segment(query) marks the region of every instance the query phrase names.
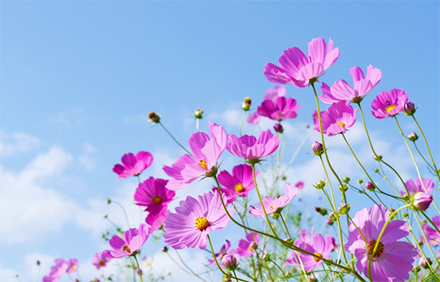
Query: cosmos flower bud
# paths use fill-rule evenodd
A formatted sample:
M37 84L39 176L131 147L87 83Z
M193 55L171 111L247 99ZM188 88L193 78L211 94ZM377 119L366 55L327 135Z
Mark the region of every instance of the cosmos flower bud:
M360 184L364 183L363 182L363 179L359 179L358 182Z
M338 209L338 212L341 214L348 214L348 213L350 210L350 205L346 204L341 205Z
M374 184L370 182L367 182L365 186L366 189L370 191L373 191L375 188Z
M379 171L378 167L377 169L376 167L373 172L376 173L380 172Z
M407 102L404 106L402 111L407 115L411 116L412 115L416 112L416 109L414 103L410 102Z
M323 154L324 153L322 144L316 141L314 141L314 143L312 145L312 150L314 154L319 156Z
M237 266L237 260L235 256L233 255L224 255L222 259L222 263L225 268L229 270L232 270L236 268Z
M286 272L285 275L286 278L291 278L292 276L291 272Z
M426 269L427 269L430 267L428 266L432 264L432 261L430 257L427 257L427 260L423 259L420 259L420 267Z
M412 204L414 208L418 210L425 211L429 206L433 199L433 196L429 194L422 192L418 191L413 197L413 199Z
M266 262L270 260L270 254L265 254L263 257L263 261L264 261Z
M168 250L167 246L165 246L162 248L162 252L166 253Z
M194 110L194 115L196 119L202 119L203 113L204 113L202 109L198 108L199 109Z
M136 269L136 273L140 276L142 275L142 270L140 269Z
M339 186L340 191L346 192L348 190L348 186L344 184Z
M333 225L333 221L329 218L326 220L326 224L330 226Z
M323 189L325 186L325 182L321 180L317 182L314 187L317 189Z
M315 207L315 211L319 213L324 216L327 215L327 209L321 208L319 207Z
M408 139L413 142L416 142L414 141L418 140L418 135L414 132L413 132L408 135Z
M110 204L111 203L111 199L108 199L107 202L107 204Z
M350 179L350 177L345 177L344 179L343 177L343 182L347 184L349 183Z
M152 123L156 124L160 122L160 116L154 112L152 112L148 114L148 117Z
M40 265L40 261L38 259L36 262L37 265Z
M242 108L244 111L248 111L249 110L252 103L251 99L248 97L247 96L244 100L244 102L242 104Z
M276 123L274 126L274 128L275 132L279 133L283 133L284 130L282 125L280 123Z
M381 161L383 157L381 156L383 155L377 155L375 158L376 161Z

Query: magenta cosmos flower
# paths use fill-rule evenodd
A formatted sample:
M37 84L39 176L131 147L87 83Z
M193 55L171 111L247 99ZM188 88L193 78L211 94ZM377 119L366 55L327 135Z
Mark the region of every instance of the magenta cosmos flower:
M340 101L349 101L357 103L361 102L365 95L367 95L380 81L382 77L382 73L379 69L375 68L370 64L367 68L367 76L365 77L363 72L361 68L357 66L350 69L350 73L353 79L354 84L354 88L349 85L345 80L336 81L332 87L330 87L324 83L322 83L321 89L323 93L320 97L321 101L325 103L330 104L336 103Z
M356 117L357 109L353 112L353 107L346 102L339 102L330 106L327 111L321 111L321 117L323 132L329 136L332 136L341 133L345 133L348 128L354 125L356 121ZM320 132L319 117L315 116L313 119L315 126L315 131Z
M274 102L276 102L277 98L285 96L287 91L286 92L286 87L282 86L275 86L274 88L270 88L266 90L266 95L263 96L263 99L266 100L270 100Z
M259 234L254 232L253 232L246 234L246 239L241 239L238 244L236 252L237 252L237 254L243 257L249 257L256 252L256 250L258 247L260 239Z
M221 200L217 191L202 194L198 196L198 200L190 196L187 197L185 201L181 201L178 208L176 206L176 213L168 213L164 228L166 232L163 236L167 245L176 249L188 248L196 248L205 249L207 244L207 235L214 230L223 229L229 224L229 218L224 209ZM231 215L234 209L229 209Z
M217 171L217 162L219 159L226 146L227 140L227 134L223 127L216 125L215 123L209 122L209 127L211 138L205 133L201 132L193 133L188 140L193 156L186 154L178 158L174 164L171 167L163 165L164 172L171 178L166 187L171 190L179 190L198 178L202 176L213 176Z
M308 45L309 58L297 47L293 47L285 50L279 59L280 67L276 66L270 63L265 66L264 74L268 80L274 83L285 84L291 83L300 88L308 86L311 80L314 81L326 71L338 58L340 53L338 48L334 48L333 41L329 38L328 50L325 41L321 38L314 38Z
M57 258L59 259L55 259L55 265L51 267L51 269L49 275L43 277L43 282L57 282L60 278L61 277L67 273L69 266L69 262L61 258Z
M319 233L314 233L314 229L312 226L311 235L304 229L299 230L299 237L295 240L294 245L298 247L325 259L329 258L332 251L335 247L335 239L326 233L325 238ZM299 268L302 268L300 263L302 263L306 271L310 271L318 267L322 264L322 260L312 256L298 252L291 252L285 263L283 267L294 264L299 265Z
M106 250L103 255L113 258L120 258L125 256L129 256L133 255L141 248L148 238L149 234L149 228L144 224L140 224L138 229L134 228L127 230L124 234L123 239L116 235L112 237L109 241L110 246L115 250Z
M423 230L429 242L432 246L436 246L440 245L440 233L434 228L433 228L427 224L424 224L423 226ZM437 228L438 229L440 230L440 216L434 216L432 219L432 221ZM440 255L440 250L439 253Z
M382 119L386 117L396 116L400 111L402 111L406 103L407 103L408 97L404 90L393 88L389 93L386 91L380 92L376 98L371 105L374 110L370 112L378 119Z
M267 130L260 133L258 140L254 136L244 135L239 138L234 135L229 135L228 142L226 147L229 152L234 155L244 159L249 162L258 162L259 159L267 156L273 153L277 149L279 145L279 141L278 137L270 132L270 130Z
M405 182L405 185L410 193L410 194L414 194L418 192L431 193L431 192L434 188L435 185L433 181L429 178L422 178L423 182L423 186L419 178L414 179L416 180L409 180ZM401 190L401 194L403 195L408 192L405 191L407 190Z
M166 188L168 180L151 177L139 184L139 185L135 192L134 197L137 205L147 207L145 211L149 211L151 213L157 214L161 211L163 207L168 205L173 199L175 192Z
M218 175L218 179L221 185L225 187L220 190L225 193L228 199L228 203L232 203L239 196L246 197L249 191L255 188L253 180L252 171L252 166L245 164L235 166L232 170L232 175L227 171L223 171ZM258 170L254 173L258 176Z
M298 188L292 186L288 184L286 186L286 194L278 197L279 198L274 199L270 197L266 196L263 200L263 204L267 214L268 215L272 214L276 212L279 213L284 207L288 205L298 192ZM260 203L258 207L250 206L249 212L252 216L257 217L264 217L265 215Z
M371 277L373 281L386 281L391 282L400 281L404 281L409 278L409 273L412 269L412 265L418 253L414 250L414 246L406 242L397 240L409 235L410 226L404 221L400 220L392 220L386 228L378 244L378 248L372 259L371 266ZM372 254L379 235L385 223L389 217L389 211L381 205L374 205L369 210L365 209L358 211L349 226L349 235L347 244L345 246L346 251L352 253L356 256L357 260L356 266L359 271L364 273L368 278L368 272L369 258Z
M111 259L111 257L105 256L104 253L98 252L92 258L92 264L98 269L99 269L106 266L107 264Z
M77 271L78 267L78 260L74 258L73 258L69 260L68 263L67 273L72 273L76 271Z
M161 210L157 213L149 213L149 214L146 218L146 222L150 227L150 233L151 233L163 227L165 220L169 211L167 206L163 206Z
M148 152L140 151L135 155L131 153L125 154L121 159L123 165L117 163L112 170L117 174L118 174L119 178L124 178L132 176L137 176L139 175L152 164L153 160L153 156Z
M297 117L296 111L300 110L300 105L297 105L296 100L289 97L289 98L282 97L278 97L275 102L271 100L267 100L263 101L261 105L258 107L257 111L259 115L267 117L272 120L276 120L280 121L284 119L292 119Z
M259 112L252 112L254 113L250 113L247 119L247 122L250 124L258 124L261 118L261 116L257 113Z

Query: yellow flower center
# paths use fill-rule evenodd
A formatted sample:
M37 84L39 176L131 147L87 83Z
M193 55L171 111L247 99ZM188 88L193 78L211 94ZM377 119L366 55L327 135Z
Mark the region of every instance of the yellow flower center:
M236 184L234 188L237 193L240 193L244 191L245 189L241 183L237 183L239 184Z
M270 209L274 209L274 205L272 205L271 204Z
M384 251L384 244L381 242L379 242L378 246L374 255L375 258L379 257ZM374 248L376 244L376 240L372 240L368 245L367 250L368 250L368 254L371 256L373 252Z
M205 230L209 225L209 221L204 217L203 216L201 217L196 218L195 224L196 228L200 230L201 231Z
M127 253L131 253L131 249L127 246L125 244L122 246L122 250L126 251Z
M162 200L161 197L157 196L155 196L154 198L153 196L152 202L157 205L161 204Z
M71 269L72 271L76 269L76 266L74 265L70 267L72 268Z
M394 109L395 109L398 107L394 105L390 105L386 108L386 112L388 113Z
M200 161L199 159L199 165L205 169L207 169L206 159L205 161L205 159L201 159Z
M251 246L247 249L251 252L254 251L253 246Z
M131 169L131 172L134 173L135 171L135 169Z
M341 122L337 122L337 124L345 128L345 123Z
M320 259L319 258L313 257L314 261L318 262ZM321 257L322 257L322 254L318 253L315 253L316 256Z
M104 260L100 260L99 263L100 266L104 266L105 265L105 261Z

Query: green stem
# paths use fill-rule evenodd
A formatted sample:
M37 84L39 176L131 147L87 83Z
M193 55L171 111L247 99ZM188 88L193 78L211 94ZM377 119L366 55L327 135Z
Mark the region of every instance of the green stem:
M424 160L430 170L434 171L434 172L437 176L437 172L436 171L426 159L421 152L418 147L415 141L412 141L414 146L422 159Z
M130 227L130 226L127 214L124 207L118 202L116 201L111 200L111 203L114 203L118 205L122 210L124 214L126 221L128 230Z
M137 256L133 256L135 259L137 266L137 267L139 271L139 275L141 282L143 282L142 271L140 268L138 261L136 257Z
M178 142L176 138L169 132L161 122L158 122L162 127L169 135L177 144L191 156L193 156L193 154L186 149L182 144Z
M243 111L243 113L240 124L239 129L239 135L241 138L242 134L241 132L242 128L242 127L244 120L246 112L247 111Z

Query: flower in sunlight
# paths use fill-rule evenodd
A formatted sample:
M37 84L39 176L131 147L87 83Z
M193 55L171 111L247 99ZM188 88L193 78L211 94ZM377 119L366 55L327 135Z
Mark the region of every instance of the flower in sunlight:
M267 196L262 200L263 202L264 208L268 216L269 215L281 212L282 209L290 203L292 199L296 196L298 192L298 188L292 186L286 183L286 191L285 195L279 196L278 198L274 199L268 196ZM249 213L253 216L258 218L266 216L265 215L260 203L258 207L250 206Z
M144 224L140 224L139 229L133 228L130 229L125 232L122 238L116 235L113 236L109 241L110 246L115 250L106 250L103 255L113 258L120 258L126 256L131 256L137 254L139 249L144 245L149 236L149 228Z
M238 244L237 249L237 254L243 257L249 257L253 254L255 253L258 248L260 240L260 237L258 233L253 232L246 234L246 239L241 239Z
M92 264L98 269L99 269L106 266L107 264L112 258L104 255L105 254L101 252L97 252L92 258Z
M329 136L333 136L340 133L345 133L347 129L353 126L356 121L356 116L357 108L353 113L353 107L349 104L347 102L341 101L330 106L327 111L321 111L321 119L323 132ZM317 132L320 132L319 117L315 116L313 120L315 126L314 130Z
M278 148L279 144L279 138L275 135L270 132L270 129L265 131L261 132L258 139L253 136L245 135L238 137L234 135L229 135L228 142L226 147L229 152L234 155L244 159L251 164L254 163L254 164L259 162L261 158L265 157L271 154Z
M257 111L260 116L267 117L272 120L276 120L280 121L286 119L292 119L298 117L296 112L300 109L300 105L297 105L296 99L291 98L279 97L275 101L269 100L264 100L260 106L259 105Z
M278 99L276 98L285 96L287 91L286 88L286 87L277 85L273 88L270 88L266 90L266 94L263 97L264 100L272 100L274 103Z
M143 151L139 151L135 156L133 153L127 153L121 158L122 164L116 164L113 169L114 173L118 174L119 178L126 178L132 176L138 176L153 163L153 157L151 153Z
M391 117L396 115L402 111L406 103L407 103L408 97L404 90L394 88L389 91L391 92L384 91L380 92L377 97L373 101L371 105L374 110L370 112L378 119L382 119L387 117Z
M227 171L221 171L218 176L218 179L221 185L225 187L220 190L227 195L228 203L232 203L239 196L246 197L251 190L255 188L252 173L252 166L245 164L235 166L232 170L232 175ZM255 171L255 176L257 177L259 171ZM217 189L216 187L213 189Z
M147 207L145 211L156 214L160 212L164 206L166 206L173 200L175 195L175 191L170 190L165 187L168 182L168 180L151 177L144 181L140 183L134 195L135 200L137 205Z

